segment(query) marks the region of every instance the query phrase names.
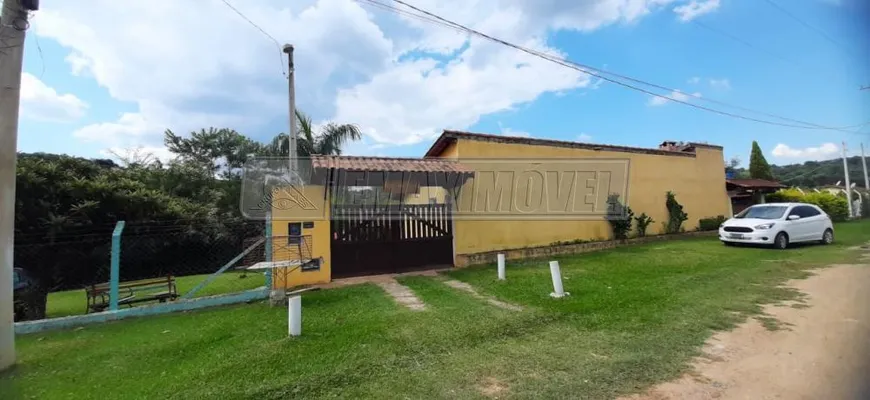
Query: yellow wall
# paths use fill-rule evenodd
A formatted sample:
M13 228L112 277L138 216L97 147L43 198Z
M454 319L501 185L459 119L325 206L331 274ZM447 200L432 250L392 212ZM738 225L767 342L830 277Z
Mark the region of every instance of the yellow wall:
M309 221L314 223L313 228L302 229L302 236L310 236L311 242L311 258L323 257L319 271L302 271L298 268L280 269L275 270L273 276L273 288L289 288L301 285L327 283L331 281L329 203L324 198L325 186L304 186L301 191L305 198L309 199L316 209L310 209L304 210L298 207L286 207L287 202L280 200L288 198L288 193L284 190L279 189L275 191L273 199L272 220L272 241L273 261L281 261L291 259L298 259L298 249L296 245L288 245L289 223Z
M437 203L441 204L445 203L448 191L441 186L421 186L416 194L410 194L405 197L404 204L429 204L429 198L436 198ZM451 143L445 148L439 156L441 158L458 158L458 147L456 143Z
M439 156L441 158L458 158L459 156L458 145L455 141L454 143L450 143L442 152Z
M647 229L649 235L663 233L662 222L667 220L668 215L665 205L667 191L674 191L678 202L683 205L689 219L682 226L688 231L696 228L700 218L729 214L730 201L725 190L724 159L721 150L697 147L697 157L684 157L545 146L499 143L459 139L457 148L464 158L502 157L507 158L592 158L629 159L628 204L636 215L645 213L655 220ZM611 238L611 230L608 222L602 218L597 220L485 220L471 221L457 217L455 221L455 254L470 254L488 251L549 245L554 242L580 240L602 240ZM473 184L470 180L463 187L460 197L472 195Z
M416 194L410 194L405 197L405 204L415 205L416 204L429 204L429 198L435 198L437 203L444 204L447 196L447 190L442 187L436 186L421 186Z

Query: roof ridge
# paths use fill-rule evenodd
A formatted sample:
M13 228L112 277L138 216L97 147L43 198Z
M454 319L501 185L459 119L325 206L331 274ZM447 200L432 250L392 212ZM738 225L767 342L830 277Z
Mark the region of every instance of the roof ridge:
M510 144L521 144L589 149L594 150L608 150L621 152L638 153L654 155L692 157L696 157L696 153L675 151L658 148L639 147L593 143L588 143L554 139L498 135L486 133L478 133L445 129L432 145L425 155L430 156L438 154L447 145L446 140L462 138L473 140L502 142ZM697 147L707 147L722 150L721 146L698 143L692 143Z
M311 158L323 158L346 159L380 160L388 160L411 161L440 162L457 162L457 160L444 158L430 157L399 157L377 156L367 156L345 155L311 155Z

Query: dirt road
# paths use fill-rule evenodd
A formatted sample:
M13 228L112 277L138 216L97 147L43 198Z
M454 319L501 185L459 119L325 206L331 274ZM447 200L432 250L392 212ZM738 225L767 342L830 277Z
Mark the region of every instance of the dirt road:
M754 319L732 331L719 333L709 340L704 350L706 355L695 363L694 372L676 381L660 384L644 394L629 397L634 400L691 399L827 399L835 400L870 399L870 265L840 265L815 271L816 275L805 280L791 281L789 285L808 295L807 301L808 308L779 305L766 308L767 313L786 324L782 330L770 331Z

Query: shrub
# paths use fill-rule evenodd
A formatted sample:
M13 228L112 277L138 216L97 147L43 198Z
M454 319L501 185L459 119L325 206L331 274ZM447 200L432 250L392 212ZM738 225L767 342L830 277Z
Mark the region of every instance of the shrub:
M862 218L870 218L870 192L863 192L862 208L862 215L861 213Z
M799 190L792 188L787 189L782 189L774 193L765 196L765 201L769 203L794 202L801 202L804 195Z
M718 215L720 216L713 217L703 218L699 220L699 231L709 231L718 230L719 226L727 220L724 215Z
M830 216L833 221L845 221L848 217L848 208L847 199L843 196L832 194L828 192L812 192L804 194L795 189L784 189L768 195L765 198L768 203L787 202L800 202L812 204L818 206Z
M806 203L813 204L819 207L829 215L833 221L844 221L849 217L847 199L844 197L837 196L827 192L813 192L805 195L799 201Z
M668 220L665 226L665 233L678 233L682 231L682 223L688 219L688 215L683 210L683 206L676 201L674 192L668 191L666 194L667 198L666 203L666 207L668 211Z
M636 232L638 237L645 237L646 233L647 227L655 221L644 213L639 216L635 217L636 227Z
M608 196L608 209L607 218L612 228L614 240L623 240L627 238L630 231L633 217L633 213L631 209L619 202L619 194L612 194Z

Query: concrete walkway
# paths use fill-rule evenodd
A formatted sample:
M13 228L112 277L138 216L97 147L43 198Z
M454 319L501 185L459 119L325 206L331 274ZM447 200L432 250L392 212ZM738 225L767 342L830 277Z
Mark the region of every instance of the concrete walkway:
M401 284L393 278L391 277L373 282L383 289L388 294L394 298L396 302L414 311L421 311L425 310L425 305L415 294L410 288Z
M473 287L467 283L456 280L448 280L443 283L453 288L466 292L479 299L483 300L492 305L501 308L513 311L522 311L522 307L501 301L492 297L482 295Z

